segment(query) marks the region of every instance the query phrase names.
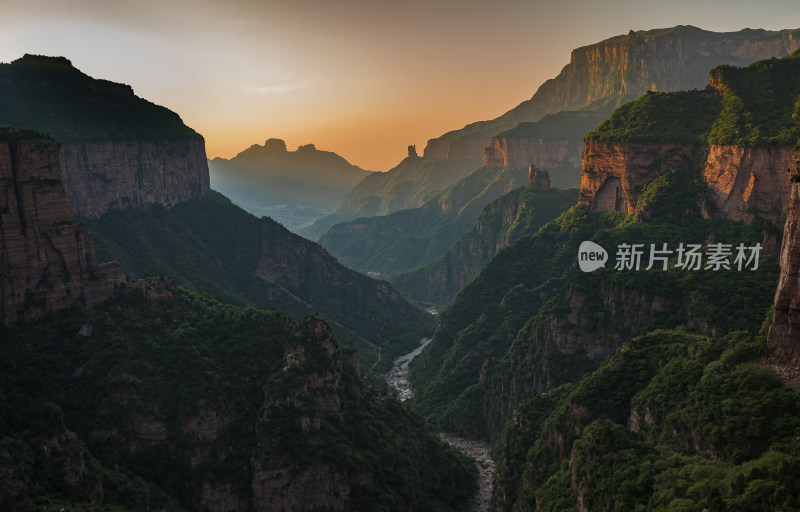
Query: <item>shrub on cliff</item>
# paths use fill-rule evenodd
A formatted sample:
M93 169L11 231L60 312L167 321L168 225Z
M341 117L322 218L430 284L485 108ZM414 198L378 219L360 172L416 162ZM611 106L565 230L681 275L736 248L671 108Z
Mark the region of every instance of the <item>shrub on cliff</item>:
M796 52L786 57L762 60L742 68L726 65L720 66L711 71L710 85L704 90L667 93L650 93L617 109L611 117L585 136L585 140L600 142L653 142L719 144L754 146L775 144L794 145L800 137L800 53Z
M782 386L773 373L755 363L765 349L764 340L739 333L723 338L708 338L679 332L657 331L629 342L596 370L577 383L551 391L551 400L533 399L524 401L504 434L505 450L498 471L498 488L507 499L497 510L522 509L534 503L543 510L560 510L574 507L578 501L591 509L656 510L800 510L797 479L800 469L800 449L795 439L800 433L800 394Z

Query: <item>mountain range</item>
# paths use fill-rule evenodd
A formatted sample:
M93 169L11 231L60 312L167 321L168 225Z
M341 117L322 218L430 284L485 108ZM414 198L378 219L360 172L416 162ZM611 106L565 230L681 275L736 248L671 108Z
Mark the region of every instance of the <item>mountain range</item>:
M0 503L4 509L265 510L277 504L286 509L447 510L462 506L474 489L475 469L462 455L439 440L421 418L384 393L375 372L387 369L394 357L413 349L433 328L433 317L408 302L388 285L342 267L320 247L291 233L271 219L253 217L210 189L202 138L167 110L136 97L128 86L95 80L74 69L67 59L28 56L2 67L4 93L13 114L3 122L53 131L53 136L30 130L0 129L0 314L0 366ZM119 261L99 264L89 229L95 234L101 256ZM217 293L236 307L195 290ZM430 459L422 472L410 461ZM319 311L332 319L332 324L313 313Z
M431 142L421 158L412 147L400 173L370 174L345 200L359 205L357 189L385 190L359 203L387 215L333 227L341 250L367 267L413 246L415 230L425 235L412 259L428 263L391 279L415 298L443 308L437 319L411 304L387 282L374 280L341 266L324 248L289 232L273 219L254 217L207 187L196 163L203 141L168 115L172 128L158 135L134 123L107 142L22 130L0 130L0 281L3 300L0 356L0 505L13 509L316 510L464 510L475 487L475 465L438 439L437 431L489 442L496 465L491 503L493 510L800 510L800 335L798 221L800 217L800 58L795 31L712 34L691 26L626 34L573 52L573 62L506 120L535 114L541 118L486 134L501 124L480 122ZM5 67L4 88L29 72L60 79L69 93L59 100L42 80L50 127L70 123L56 105L89 106L75 98L100 96L93 117L103 131L103 99L116 97L151 121L164 113L119 84L95 83L63 60L28 56ZM432 339L409 365L414 397L403 404L390 395L378 375L435 328ZM558 190L551 183L570 175L525 159L571 152L576 127L584 128L579 189ZM85 165L63 170L69 144L116 171L97 176ZM694 77L695 66L707 65L704 83L669 92ZM122 196L79 193L95 180ZM447 237L439 228L465 233L433 251L429 241ZM183 195L163 193L165 183L192 184ZM137 174L119 158L123 151L134 151ZM174 140L188 148L182 157L168 152ZM409 200L423 206L389 212Z
M797 49L800 35L796 30L773 31L746 29L737 32L717 33L690 26L677 26L672 28L643 31L634 31L573 50L569 62L556 77L543 83L533 96L495 119L476 122L429 140L421 158L407 158L388 172L374 175L356 186L345 198L334 214L301 231L304 236L317 239L334 224L358 218L387 214L400 209L417 207L435 191L443 188L466 176L482 165L528 168L530 164L551 169L557 168L566 174L563 187L578 186L583 134L596 126L617 106L652 90L665 92L706 87L709 69L722 64L742 66L761 59L785 56ZM579 110L598 110L597 115L572 114L545 120L546 115ZM529 125L517 128L517 124L541 121L541 129ZM556 131L551 130L550 123L559 125ZM511 130L508 137L499 134Z
M285 142L279 139L269 139L262 145L254 145L230 159L216 158L209 161L210 187L230 198L239 206L258 217L268 216L282 224L289 230L296 231L333 212L346 192L371 173L353 165L333 152L317 150L313 144L302 145L295 151L288 151Z

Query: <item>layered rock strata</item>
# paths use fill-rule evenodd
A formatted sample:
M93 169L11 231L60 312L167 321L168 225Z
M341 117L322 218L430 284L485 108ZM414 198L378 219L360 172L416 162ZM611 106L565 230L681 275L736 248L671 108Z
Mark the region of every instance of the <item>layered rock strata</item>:
M589 141L584 148L579 204L592 211L619 211L634 214L639 189L644 185L667 171L676 170L702 169L703 177L710 187L712 204L708 214L750 223L757 216L766 218L778 225L782 225L789 199L789 175L787 171L796 155L794 146L775 146L749 147L729 145L713 145L706 147L692 144L670 143L629 143L613 142L605 143Z
M784 227L783 238L780 256L780 276L775 298L775 307L773 320L767 335L768 360L776 366L784 379L793 383L796 388L800 386L800 183L794 182L791 187L788 215ZM796 172L800 167L800 155L795 154L793 160L793 168Z
M111 209L137 208L152 204L159 204L169 207L209 192L209 172L203 139L186 139L182 140L131 140L66 144L62 146L60 155L64 187L77 217L98 218Z
M63 188L59 160L59 145L54 142L30 141L0 141L0 320L6 324L38 317L45 312L77 304L86 310L107 298L125 281L117 263L97 264L91 238L73 220L73 210Z

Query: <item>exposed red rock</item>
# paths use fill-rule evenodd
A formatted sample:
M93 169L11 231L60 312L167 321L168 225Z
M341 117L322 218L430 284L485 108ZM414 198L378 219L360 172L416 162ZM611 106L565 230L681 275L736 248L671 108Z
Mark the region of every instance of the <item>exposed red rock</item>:
M117 263L97 264L91 237L73 222L73 211L62 185L61 169L59 163L59 146L56 142L20 141L16 142L0 142L0 249L0 318L4 324L37 318L45 312L76 304L88 309L109 297L125 280Z
M145 205L160 204L168 207L199 196L209 191L209 172L203 139L153 141L131 140L108 142L90 142L62 145L60 157L65 190L74 208L75 215L90 218L98 218L110 209L138 208Z
M551 185L549 171L542 169L537 169L532 163L529 168L529 180L530 186L537 188L545 189L549 189Z
M704 178L713 192L716 204L724 217L749 222L756 216L766 217L780 225L790 198L790 185L787 171L790 167L792 158L795 152L792 146L747 147L727 145L712 145L709 150L704 169Z
M782 225L789 199L789 177L787 171L796 155L793 146L744 147L727 145L713 145L706 149L692 144L658 143L601 143L590 141L585 144L579 203L588 209L598 211L620 211L633 214L638 196L638 187L651 181L667 171L702 168L704 178L711 190L714 203L710 215L750 222L757 216L769 219L777 225Z
M792 183L788 214L784 227L783 238L780 256L780 276L775 298L775 307L773 320L768 332L767 340L768 352L768 362L772 364L784 380L796 388L800 387L800 183ZM796 152L793 157L792 167L796 172L800 167L800 155Z
M667 171L691 169L694 165L693 155L697 149L692 144L656 143L607 143L587 142L583 152L581 184L579 195L579 204L592 211L619 211L633 214L638 196L638 187L651 181Z

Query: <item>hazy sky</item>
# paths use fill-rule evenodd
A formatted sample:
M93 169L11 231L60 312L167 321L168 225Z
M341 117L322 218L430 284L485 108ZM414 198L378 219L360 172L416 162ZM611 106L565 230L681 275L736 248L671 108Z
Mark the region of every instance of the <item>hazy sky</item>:
M714 31L733 31L748 27L772 29L800 28L800 3L795 0L740 1L736 0L610 0L606 1L574 0L426 0L387 1L383 0L230 0L226 2L206 0L0 0L0 61L8 62L28 53L65 56L87 75L132 85L136 94L178 112L186 123L205 136L208 156L230 157L249 146L272 137L283 138L291 150L306 142L339 153L356 165L373 170L386 171L404 158L408 144L416 144L420 154L427 140L474 121L496 117L531 96L543 81L556 75L568 62L571 49L634 30L689 24Z

